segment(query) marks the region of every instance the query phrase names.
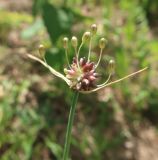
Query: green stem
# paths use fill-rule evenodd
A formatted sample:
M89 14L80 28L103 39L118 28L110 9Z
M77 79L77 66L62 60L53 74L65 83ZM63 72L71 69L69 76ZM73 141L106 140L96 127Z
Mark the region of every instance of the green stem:
M73 98L72 103L70 110L68 122L66 134L66 138L64 148L63 156L63 160L68 160L69 150L70 150L71 136L72 127L74 119L75 111L76 106L79 94L79 93L80 92L76 91Z

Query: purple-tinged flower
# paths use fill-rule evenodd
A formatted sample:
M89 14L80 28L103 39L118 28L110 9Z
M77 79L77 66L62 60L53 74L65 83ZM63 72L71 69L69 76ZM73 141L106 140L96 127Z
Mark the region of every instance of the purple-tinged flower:
M47 64L46 60L45 59L45 50L43 45L39 45L39 52L42 59L42 60L32 55L28 54L30 58L39 62L49 69L52 74L60 78L65 81L68 85L69 87L82 93L89 93L97 91L105 87L110 85L121 81L132 76L141 72L147 69L147 67L138 71L128 75L120 79L110 82L109 82L112 75L114 74L115 62L114 60L110 60L109 63L107 71L109 72L109 76L105 82L99 85L96 84L98 78L100 77L96 70L100 63L103 51L105 47L107 42L105 38L101 38L99 42L100 54L97 63L90 61L91 53L91 43L92 39L96 33L97 32L97 28L96 24L92 24L94 25L91 25L91 32L88 31L84 33L82 37L82 41L79 47L78 46L78 41L77 37L73 36L71 40L72 47L74 48L75 54L71 64L70 62L69 64L68 53L68 44L69 40L66 36L63 40L63 46L65 50L65 53L68 66L69 67L65 68L64 69L65 76L57 71ZM89 49L87 58L83 57L80 57L80 51L82 47L85 43L89 43Z

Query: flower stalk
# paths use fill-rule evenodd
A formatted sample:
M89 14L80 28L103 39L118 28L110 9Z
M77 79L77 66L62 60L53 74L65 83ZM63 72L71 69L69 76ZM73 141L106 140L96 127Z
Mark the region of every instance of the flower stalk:
M71 141L71 137L72 127L74 119L75 111L76 107L79 94L79 92L77 91L75 91L74 96L72 101L72 105L71 106L69 115L67 128L66 133L65 145L64 146L63 159L61 160L68 160L70 147Z

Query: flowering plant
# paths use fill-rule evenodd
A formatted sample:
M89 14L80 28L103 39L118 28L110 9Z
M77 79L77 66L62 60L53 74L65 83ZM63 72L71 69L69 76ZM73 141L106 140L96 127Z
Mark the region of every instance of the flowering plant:
M128 75L120 79L110 82L109 82L114 72L115 66L115 62L114 60L110 60L108 66L108 73L109 73L108 77L104 83L97 85L96 82L99 77L100 77L100 73L99 75L96 70L101 60L102 54L107 42L105 38L101 38L99 42L100 54L97 63L95 63L90 60L91 56L91 48L92 39L96 33L97 31L97 25L92 23L90 31L88 31L83 34L81 43L79 47L78 46L78 41L77 37L73 36L71 40L72 47L74 48L75 54L71 64L70 63L68 57L68 44L69 40L66 36L63 40L63 44L65 51L66 58L68 66L68 68L64 68L64 71L65 75L62 74L57 71L47 64L46 60L45 59L45 47L42 45L39 46L39 52L41 59L29 54L28 53L28 57L34 60L39 62L47 68L49 69L52 74L64 80L71 89L75 90L75 94L72 103L69 116L68 124L67 128L65 145L64 147L63 160L67 160L68 158L69 151L71 139L71 134L72 126L74 118L75 109L79 93L87 94L90 93L97 91L103 88L119 82L125 79L133 76L147 69L147 67ZM88 57L86 58L84 57L80 57L80 52L82 47L85 43L89 43L89 48Z

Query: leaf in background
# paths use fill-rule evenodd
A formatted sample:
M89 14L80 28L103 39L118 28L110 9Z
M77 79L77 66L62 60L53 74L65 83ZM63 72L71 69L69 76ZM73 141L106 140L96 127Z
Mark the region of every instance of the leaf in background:
M129 62L127 55L126 55L124 50L122 49L124 48L118 47L117 46L116 54L117 52L116 56L116 60L117 66L116 64L117 68L116 67L117 71L117 75L118 73L119 77L123 77L124 75L128 73L128 68L129 64L128 60Z
M24 136L24 138L22 140L21 144L25 154L26 160L29 160L31 157L33 149L33 144L36 138L37 133L36 132L32 135L28 135L30 134Z
M70 31L72 23L73 17L73 15L67 10L61 8L57 8L47 2L45 2L45 4L43 6L43 10L42 14L44 22L45 25L49 34L50 38L52 42L52 43L56 43L59 37L63 34L68 34Z
M36 19L34 23L29 27L23 31L22 30L21 37L24 39L29 39L35 36L36 36L37 33L43 29L44 29L44 25L42 20L40 19Z
M49 147L51 151L57 158L59 160L61 159L62 151L62 147L56 143L55 142L51 142L53 141L47 138L45 141L47 146L48 146L48 149Z
M33 16L37 16L42 10L42 7L45 1L46 0L34 0L32 8L32 12Z
M47 51L46 56L46 60L48 64L59 71L63 72L61 71L63 71L63 67L65 56L63 50L58 48L52 48L48 50Z

